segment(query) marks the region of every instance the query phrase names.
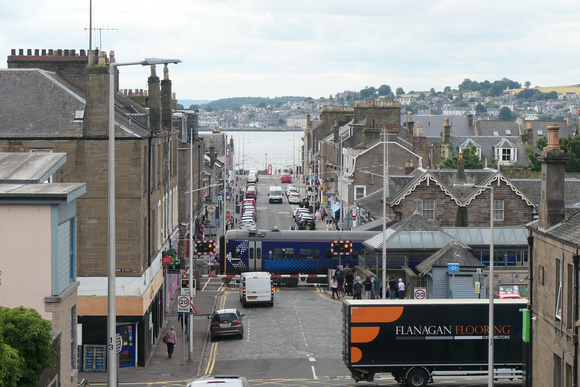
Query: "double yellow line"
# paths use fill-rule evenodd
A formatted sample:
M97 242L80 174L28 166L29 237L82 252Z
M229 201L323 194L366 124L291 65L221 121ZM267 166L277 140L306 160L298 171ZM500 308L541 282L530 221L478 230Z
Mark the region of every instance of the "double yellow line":
M208 361L202 378L206 378L210 377L213 371L215 364L217 352L218 342L212 342L210 348L210 352L208 357ZM226 291L221 294L218 301L217 305L217 309L224 309L226 304L227 297L231 292Z

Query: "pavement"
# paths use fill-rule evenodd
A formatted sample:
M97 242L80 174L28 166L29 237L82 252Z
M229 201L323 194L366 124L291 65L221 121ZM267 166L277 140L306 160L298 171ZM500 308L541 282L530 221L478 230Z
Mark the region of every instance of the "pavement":
M118 383L130 383L134 386L141 382L148 385L159 384L154 382L170 382L184 385L188 382L204 375L203 362L203 354L208 341L210 320L206 317L213 312L217 295L222 293L214 290L198 291L193 303L198 315L191 315L190 320L193 324L193 345L192 360L189 360L189 344L186 340L184 347L183 342L184 333L181 329L176 306L176 298L170 305L170 312L166 316L165 324L160 332L152 351L144 367L120 368L117 376ZM83 379L93 386L107 386L108 372L79 372L79 384ZM177 336L177 343L172 358L168 358L167 347L163 342L162 337L171 326L174 326Z

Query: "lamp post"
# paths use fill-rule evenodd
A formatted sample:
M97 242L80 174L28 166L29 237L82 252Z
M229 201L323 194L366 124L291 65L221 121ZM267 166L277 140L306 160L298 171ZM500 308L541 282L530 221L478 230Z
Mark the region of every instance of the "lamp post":
M383 130L383 198L383 224L382 263L382 298L386 300L386 289L387 285L386 278L386 266L387 262L386 247L386 219L387 199L389 194L388 169L388 149L387 142L388 138L386 130L386 126Z
M489 275L488 295L489 299L488 346L488 386L491 387L494 385L494 292L493 288L494 278L494 198L494 188L491 186L483 186L471 184L454 184L454 187L490 189L490 252Z
M115 63L109 63L109 89L108 112L108 221L108 293L107 334L107 354L108 386L117 386L117 372L118 364L116 350L116 282L115 278L116 274L116 257L115 200L115 99L115 69L120 66L141 65L141 66L174 63L176 64L182 61L178 59L169 59L147 58L139 62Z

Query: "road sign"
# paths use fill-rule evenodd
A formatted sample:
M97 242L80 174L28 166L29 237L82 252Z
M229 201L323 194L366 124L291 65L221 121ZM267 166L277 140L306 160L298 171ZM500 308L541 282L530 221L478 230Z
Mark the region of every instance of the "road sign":
M426 288L415 288L414 291L414 298L418 300L422 300L426 299Z
M169 256L166 256L162 257L162 263L165 264L172 264L173 262L173 257Z
M178 305L177 312L189 312L190 310L190 306L191 306L189 297L187 296L179 296L178 299Z
M216 207L215 204L209 204L207 207L207 212L212 213L213 213L216 211Z
M448 263L448 273L451 274L459 273L460 271L460 264L458 263Z

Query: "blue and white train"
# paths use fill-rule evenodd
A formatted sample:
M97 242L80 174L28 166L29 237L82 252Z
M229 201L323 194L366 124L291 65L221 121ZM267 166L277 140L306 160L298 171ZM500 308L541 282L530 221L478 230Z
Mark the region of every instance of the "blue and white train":
M225 272L229 274L251 271L267 271L273 274L326 274L328 269L334 269L339 265L354 267L365 253L363 242L378 234L377 232L367 231L344 231L260 230L230 230L226 232L225 245L226 254L220 257L221 263L225 262ZM348 241L352 243L352 254L348 255L333 254L332 243L337 240Z

